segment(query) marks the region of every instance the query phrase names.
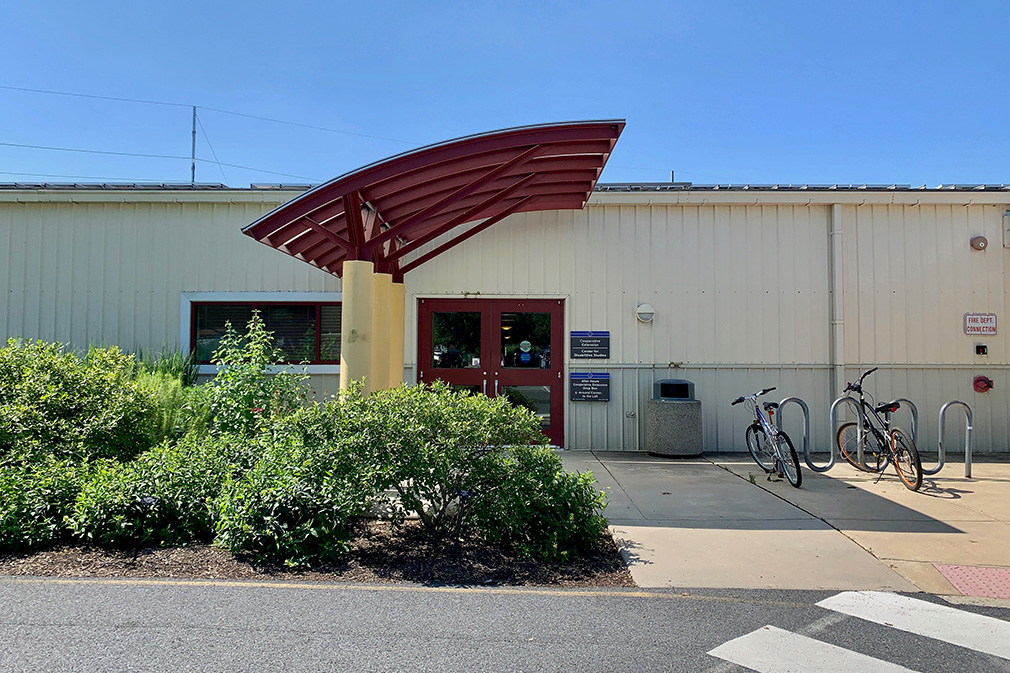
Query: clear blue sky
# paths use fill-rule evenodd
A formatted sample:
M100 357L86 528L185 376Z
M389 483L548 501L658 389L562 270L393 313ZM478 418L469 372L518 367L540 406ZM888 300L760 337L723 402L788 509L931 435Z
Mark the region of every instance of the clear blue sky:
M1010 183L1010 6L1009 2L698 2L476 2L283 2L182 0L160 3L51 1L7 3L3 11L0 85L194 105L344 131L339 133L272 123L200 108L197 157L284 174L279 175L199 162L196 180L240 186L266 182L319 182L412 147L508 126L577 119L626 118L628 125L602 178L606 182L660 182L676 169L677 179L703 183ZM16 144L189 157L191 109L53 95L0 88L0 182L189 181L189 160L132 157L11 147Z

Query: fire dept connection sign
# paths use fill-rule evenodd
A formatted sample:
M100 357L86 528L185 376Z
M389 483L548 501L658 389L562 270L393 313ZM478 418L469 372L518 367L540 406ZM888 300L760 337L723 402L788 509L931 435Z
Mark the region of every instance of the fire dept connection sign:
M964 315L964 331L966 335L983 335L988 336L997 334L997 318L995 314L988 313L982 314L968 313Z

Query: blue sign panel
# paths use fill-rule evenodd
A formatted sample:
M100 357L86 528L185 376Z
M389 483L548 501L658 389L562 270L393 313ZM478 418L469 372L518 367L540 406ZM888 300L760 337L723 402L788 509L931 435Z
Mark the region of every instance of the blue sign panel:
M570 401L610 402L610 374L606 372L570 372Z
M571 343L571 358L604 359L610 359L610 331L570 331Z

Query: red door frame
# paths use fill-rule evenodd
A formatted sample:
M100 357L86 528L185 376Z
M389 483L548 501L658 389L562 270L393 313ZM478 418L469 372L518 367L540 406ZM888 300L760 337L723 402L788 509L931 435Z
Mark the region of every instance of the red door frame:
M476 386L486 394L489 393L490 378L489 371L491 332L491 319L482 309L479 301L471 300L443 300L419 299L418 320L418 380L428 382L441 380L451 385ZM481 312L481 368L438 368L431 362L433 350L431 329L431 317L433 312Z
M490 397L496 396L499 389L506 386L550 386L550 426L545 432L553 445L564 447L564 410L565 406L563 373L564 335L564 301L559 299L418 299L418 381L441 380L454 385L475 386ZM481 367L470 369L448 369L434 367L431 361L432 349L431 321L433 312L449 311L481 312ZM551 317L551 334L550 339L552 354L550 367L533 369L504 367L501 361L501 314L517 312L549 313Z

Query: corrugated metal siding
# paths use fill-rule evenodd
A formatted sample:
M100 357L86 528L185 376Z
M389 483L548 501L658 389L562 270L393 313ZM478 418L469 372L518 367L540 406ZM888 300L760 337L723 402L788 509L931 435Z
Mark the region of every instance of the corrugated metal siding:
M1010 328L1010 298L1006 291L1006 273L1010 251L1002 246L1002 216L1007 207L991 205L929 205L907 206L868 205L842 207L844 283L844 353L849 381L873 365L882 369L867 379L867 386L881 402L901 396L916 402L920 415L919 449L935 452L939 409L945 402L956 399L969 403L975 414L976 451L1008 451L1010 398L1007 394L1007 335ZM964 313L996 313L998 322L998 335L984 337L964 335ZM959 450L963 442L963 423L956 409L949 412L947 446ZM982 373L996 381L995 389L983 394L973 392L972 379ZM991 245L983 251L972 250L969 241L975 235L984 235ZM976 342L988 345L988 357L978 357L973 353Z
M935 364L982 365L1006 362L1006 330L1010 325L1000 321L998 336L981 339L989 344L989 356L976 360L973 347L976 338L963 334L964 313L993 313L1006 317L1010 299L1005 290L1005 270L1010 252L1001 246L1003 209L992 206L921 206L882 206L843 207L845 358L849 363ZM992 246L983 251L974 251L968 243L974 235L985 235Z
M568 296L566 329L611 330L613 363L796 364L828 364L827 208L782 206L590 207L580 212L551 212L514 216L407 275L407 292L414 297L443 295ZM638 303L653 303L657 316L651 325L638 324L634 315ZM408 345L407 361L415 361L414 345ZM411 330L416 330L416 314L407 317ZM410 333L407 344L416 344L416 332Z
M728 400L767 385L778 385L775 395L803 397L812 411L811 448L823 452L832 440L826 412L845 381L831 383L829 335L828 235L831 206L757 205L595 205L581 212L553 212L515 216L407 276L408 291L413 297L445 295L565 296L567 329L611 329L613 360L600 362L571 361L568 368L609 370L613 376L611 404L570 403L567 414L569 448L639 449L645 404L654 379L669 377L694 379L703 405L705 450L743 450L740 408L729 409ZM935 451L938 408L945 402L961 398L976 411L976 451L1004 451L1008 449L1007 334L1010 304L1004 273L1009 252L1001 245L1003 205L906 205L842 206L842 234L843 352L846 379L854 379L862 368L883 366L867 386L880 397L907 397L918 403L921 417L920 443L924 452ZM1001 334L983 339L963 335L963 314L969 312L998 313ZM654 324L642 326L633 319L636 304L650 302L657 308ZM972 392L972 376L983 373L997 380L996 389L984 395ZM963 425L954 411L948 423L948 447L959 447ZM414 361L416 316L408 316L407 362ZM971 250L968 241L982 233L992 246L984 252ZM973 347L976 341L989 344L989 357L976 358ZM792 431L799 449L799 411L786 412L796 421Z
M799 395L811 406L813 450L823 450L831 440L826 411L845 380L832 384L828 270L828 225L841 230L842 351L843 379L853 380L863 368L882 366L866 386L879 398L908 397L919 403L921 449L935 448L938 407L948 400L962 399L974 407L977 451L1008 450L1010 406L1006 335L1010 305L1004 273L1010 252L1001 246L1003 205L935 205L958 195L922 194L925 204L838 206L841 223L831 223L831 203L771 205L775 195L734 193L691 196L710 203L676 203L677 194L627 206L608 201L579 211L533 213L511 217L407 275L406 381L416 380L416 299L427 296L564 297L567 329L611 330L613 359L606 361L567 361L567 370L609 370L613 375L611 403L568 403L566 414L568 447L636 451L641 445L645 406L656 378L685 378L695 381L703 407L705 450L742 450L746 413L728 401L765 386L779 386L772 398ZM276 205L258 197L227 193L176 201L163 194L90 195L73 204L64 194L32 203L0 202L0 334L63 341L79 348L92 343L116 344L130 350L178 347L180 292L339 291L339 280L241 235L238 230ZM981 339L963 335L963 313L997 313L1000 334ZM644 301L656 306L656 321L646 326L635 321L634 308ZM973 393L970 381L979 373L995 379L997 388L986 394ZM948 446L958 448L963 426L955 411L949 419ZM984 252L972 251L967 241L982 233L991 243ZM799 446L798 410L792 409L787 426ZM317 390L336 389L336 377L315 377ZM974 356L975 341L989 345L987 358ZM912 200L913 194L900 193L886 198Z
M775 401L792 396L801 397L812 410L827 409L829 405L829 368L720 366L671 368L646 366L608 370L611 374L612 402L608 404L570 403L567 412L569 448L603 450L639 450L644 444L646 401L652 397L654 381L669 378L686 379L695 382L697 398L702 402L703 442L706 451L746 451L743 433L753 417L753 410L729 404L736 397L749 394L764 387L777 386L777 390L762 400ZM826 412L811 417L811 451L827 451L829 433ZM798 452L802 449L802 414L798 407L790 406L786 410L785 428L794 441ZM634 417L628 418L628 412L634 412Z
M56 340L80 349L92 344L115 344L127 350L178 348L181 291L339 291L340 280L241 235L240 228L267 212L274 204L230 202L209 203L136 202L132 203L100 202L0 203L0 241L5 242L0 277L0 329L2 336Z
M1004 452L1008 450L1007 439L1010 435L1010 406L1005 392L1010 382L1010 373L1006 364L987 369L968 366L934 367L916 367L910 366L888 367L884 365L867 379L865 388L880 402L901 398L911 399L918 409L919 421L917 445L925 463L927 457L935 462L938 440L939 409L948 401L959 400L970 404L974 417L974 448L977 453ZM965 418L961 408L952 408L947 412L945 442L946 451L959 453L963 451ZM994 380L996 388L984 394L975 393L971 385L973 377L982 372ZM911 428L910 414L906 408L895 413L894 422L907 430ZM846 367L847 380L853 380L865 369Z
M612 400L609 404L569 403L566 418L569 448L638 450L646 400L651 396L653 380L669 377L669 363L684 363L675 378L693 378L703 401L706 449L742 449L744 419L730 420L728 401L764 386L778 385L782 394L814 399L819 395L810 381L823 378L820 395L827 397L828 331L827 241L829 208L824 206L591 206L580 212L562 211L516 215L408 274L407 362L416 361L416 298L445 295L557 296L566 298L566 330L611 330L612 360L567 362L570 370L604 369L612 372ZM653 303L657 314L653 324L638 324L634 311L639 303ZM735 434L729 430L735 421L741 429Z

